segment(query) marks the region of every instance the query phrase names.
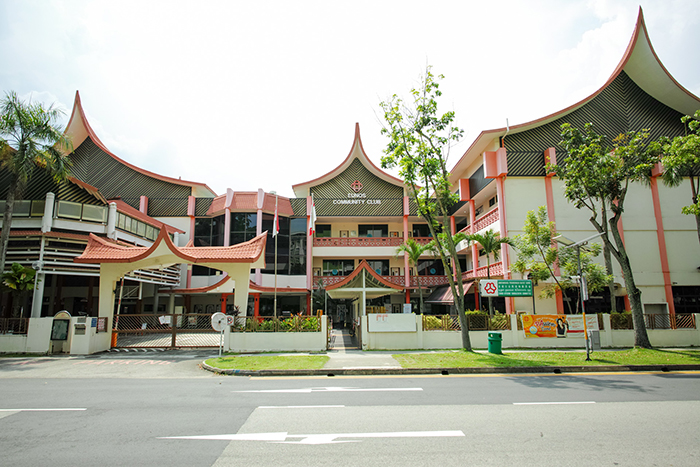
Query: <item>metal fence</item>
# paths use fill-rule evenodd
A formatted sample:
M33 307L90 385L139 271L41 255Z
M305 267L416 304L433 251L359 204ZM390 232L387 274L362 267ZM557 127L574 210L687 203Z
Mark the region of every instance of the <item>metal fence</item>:
M694 314L676 314L672 315L666 314L643 314L645 325L648 330L661 329L694 329L696 326ZM631 313L616 313L611 315L611 328L618 330L629 330L634 329L632 316Z
M498 314L492 317L485 315L467 315L468 325L470 331L485 330L510 330L510 316ZM423 315L422 324L424 331L438 330L443 331L458 331L462 329L457 315Z
M212 329L211 322L211 314L121 314L114 317L113 330L117 335L116 347L162 348L167 347L171 348L188 347L215 347L219 345L220 333Z
M29 318L0 318L0 334L13 334L26 335L28 330L29 324Z
M236 317L234 323L231 327L232 332L321 332L321 323L320 319L314 316L300 316L296 315L288 318L241 316Z

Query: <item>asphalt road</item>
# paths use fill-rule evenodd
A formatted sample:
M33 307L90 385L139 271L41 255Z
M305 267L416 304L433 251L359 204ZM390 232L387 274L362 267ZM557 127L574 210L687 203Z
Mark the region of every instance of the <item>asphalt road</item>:
M200 370L197 365L207 354L163 354L52 359L0 359L0 464L11 466L151 466L156 465L179 466L464 466L468 465L577 466L695 466L700 465L700 373L519 375L456 375L452 376L251 378L220 376Z

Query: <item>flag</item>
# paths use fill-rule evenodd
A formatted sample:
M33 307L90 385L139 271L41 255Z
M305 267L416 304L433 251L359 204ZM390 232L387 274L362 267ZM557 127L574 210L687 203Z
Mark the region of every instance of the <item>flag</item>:
M273 227L272 236L274 237L278 235L279 231L279 225L278 208L277 197L276 200L275 212L274 216Z
M316 215L315 202L312 196L312 205L309 222L309 235L311 236L314 234L315 230Z

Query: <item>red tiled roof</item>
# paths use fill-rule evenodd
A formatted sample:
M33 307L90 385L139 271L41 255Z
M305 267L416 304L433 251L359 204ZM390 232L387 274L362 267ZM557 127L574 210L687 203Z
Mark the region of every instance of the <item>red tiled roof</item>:
M176 247L165 230L161 229L158 237L151 247L125 247L91 234L85 252L74 259L75 262L86 263L122 263L135 262L147 258L164 242L170 251L176 256L189 263L251 263L256 261L264 254L267 236L266 232L251 240L243 243L227 247Z
M114 202L117 206L117 211L127 215L157 228L161 229L165 228L168 233L185 233L185 231L169 225L155 219L145 214L129 205L120 199L109 200L109 203Z
M225 209L226 195L222 195L215 198L212 202L207 212L207 215L212 215Z

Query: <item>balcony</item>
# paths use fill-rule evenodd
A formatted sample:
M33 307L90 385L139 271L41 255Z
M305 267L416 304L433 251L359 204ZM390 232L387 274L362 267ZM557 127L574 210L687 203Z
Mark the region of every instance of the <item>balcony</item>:
M503 276L503 266L502 262L497 262L487 266L481 266L476 269L476 275L474 275L472 270L467 271L463 272L462 276L463 280L469 280L477 278L485 278L489 277L489 271L490 273L490 277L494 278L495 277Z
M410 276L410 288L417 288L420 281L421 287L433 287L446 284L447 282L447 276L441 275L428 275L424 276ZM315 289L317 289L319 280L322 282L324 287L337 283L345 279L345 276L314 276L313 284ZM385 280L405 288L405 277L401 275L399 276L380 276Z
M499 211L497 206L490 211L475 220L474 227L474 232L478 232L493 224L499 220ZM467 234L471 232L471 224L459 231Z
M404 241L403 237L352 237L348 238L344 237L323 237L321 238L314 238L313 246L316 247L399 247ZM429 237L412 237L416 242L423 245L428 243L433 239Z

